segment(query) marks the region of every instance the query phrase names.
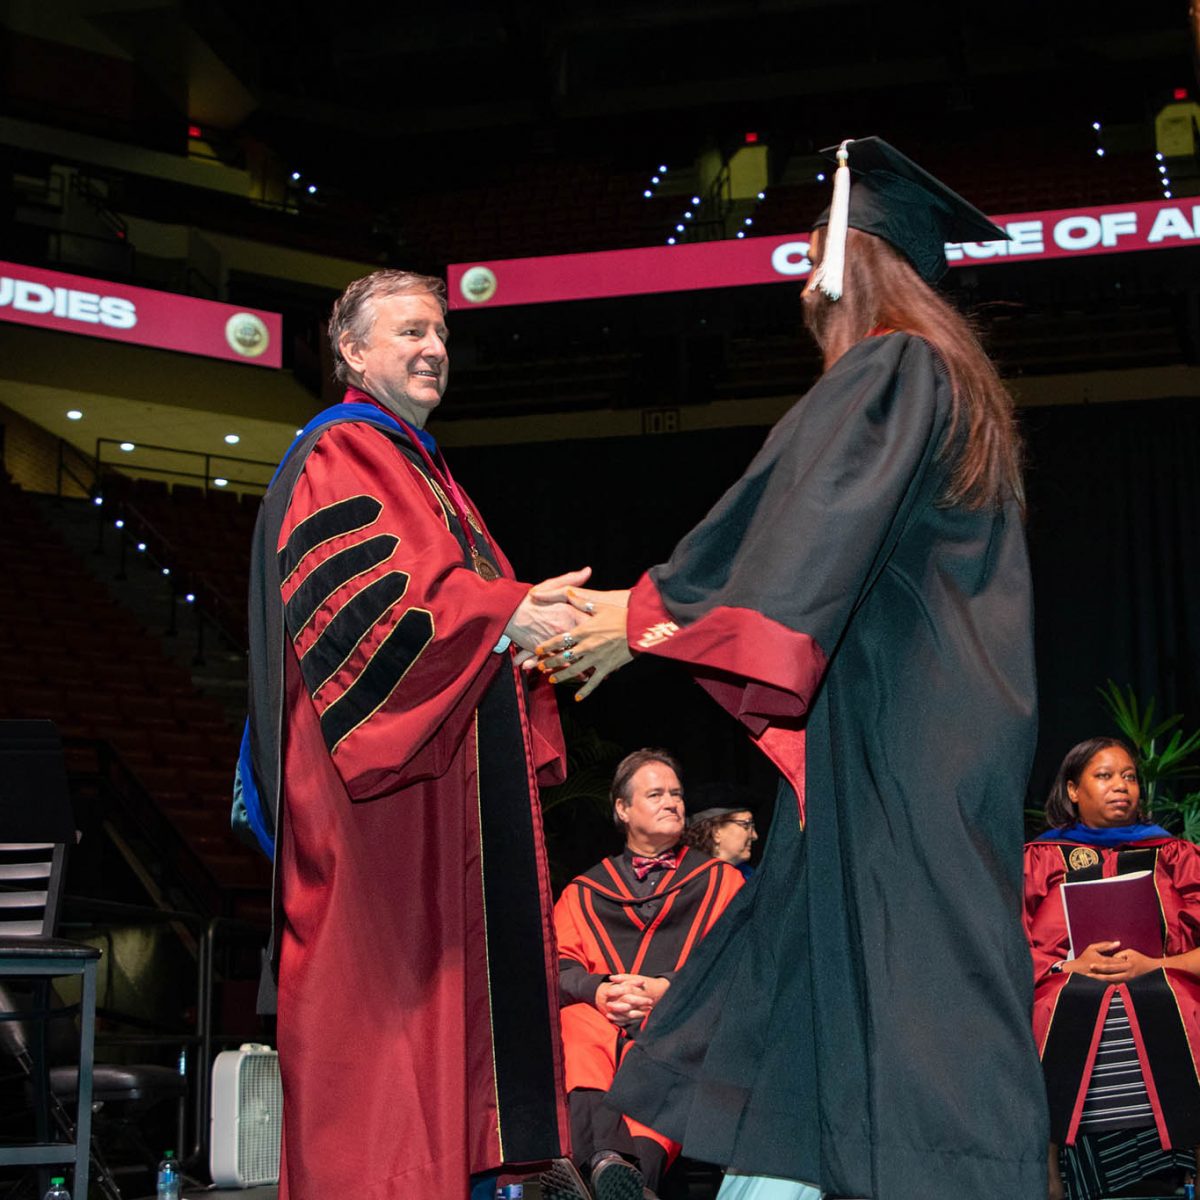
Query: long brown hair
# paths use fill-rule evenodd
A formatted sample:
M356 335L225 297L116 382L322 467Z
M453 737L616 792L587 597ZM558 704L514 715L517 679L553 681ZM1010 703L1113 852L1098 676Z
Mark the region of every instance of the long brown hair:
M1012 400L966 318L925 283L902 255L882 239L852 228L847 235L844 295L834 303L814 288L804 292L804 321L823 351L825 370L873 330L880 327L911 333L930 343L947 368L953 396L951 424L942 449L943 456L958 451L949 482L941 500L945 505L960 504L975 509L1000 505L1010 494L1024 506L1020 439L1014 422Z

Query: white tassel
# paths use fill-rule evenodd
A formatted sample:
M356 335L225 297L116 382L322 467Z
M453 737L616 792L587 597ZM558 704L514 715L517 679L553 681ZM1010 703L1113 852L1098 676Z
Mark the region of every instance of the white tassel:
M813 283L832 301L837 301L843 293L844 283L845 252L848 224L850 181L850 171L848 165L848 140L842 142L837 152L838 167L835 172L834 185L829 218L825 233L822 260L814 275Z

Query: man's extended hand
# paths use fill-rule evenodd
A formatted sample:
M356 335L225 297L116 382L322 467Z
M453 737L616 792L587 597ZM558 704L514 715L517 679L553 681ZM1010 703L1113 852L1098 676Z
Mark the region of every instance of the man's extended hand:
M579 586L590 578L591 568L585 567L544 581L530 590L510 618L504 632L522 650L532 652L542 641L572 629L585 615L568 603L548 603L538 597L550 594L565 593L565 588Z

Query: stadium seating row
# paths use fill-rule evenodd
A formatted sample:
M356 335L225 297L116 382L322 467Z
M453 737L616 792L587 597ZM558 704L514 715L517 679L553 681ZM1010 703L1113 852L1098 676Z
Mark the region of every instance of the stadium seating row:
M239 735L216 700L198 692L187 672L167 656L161 644L111 598L42 519L28 498L7 480L0 480L0 560L5 561L9 586L0 590L0 718L50 718L69 741L68 762L72 769L92 775L98 768L96 743L108 743L158 807L193 846L220 887L265 888L270 878L266 862L232 838L228 825L231 782ZM195 506L205 502L185 493L179 502Z

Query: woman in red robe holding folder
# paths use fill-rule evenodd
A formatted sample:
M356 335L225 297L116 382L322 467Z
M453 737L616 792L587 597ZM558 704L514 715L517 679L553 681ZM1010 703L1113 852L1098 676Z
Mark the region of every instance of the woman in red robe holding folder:
M1154 1130L1161 1150L1194 1150L1200 1136L1200 848L1140 819L1140 788L1132 752L1119 738L1093 738L1072 748L1062 763L1045 808L1049 830L1025 849L1024 919L1035 972L1034 1033L1042 1060L1051 1117L1050 1197L1063 1196L1056 1147L1074 1144L1081 1133ZM1060 884L1102 879L1139 871L1152 872L1162 929L1162 952L1155 957L1115 940L1090 943L1073 958Z

